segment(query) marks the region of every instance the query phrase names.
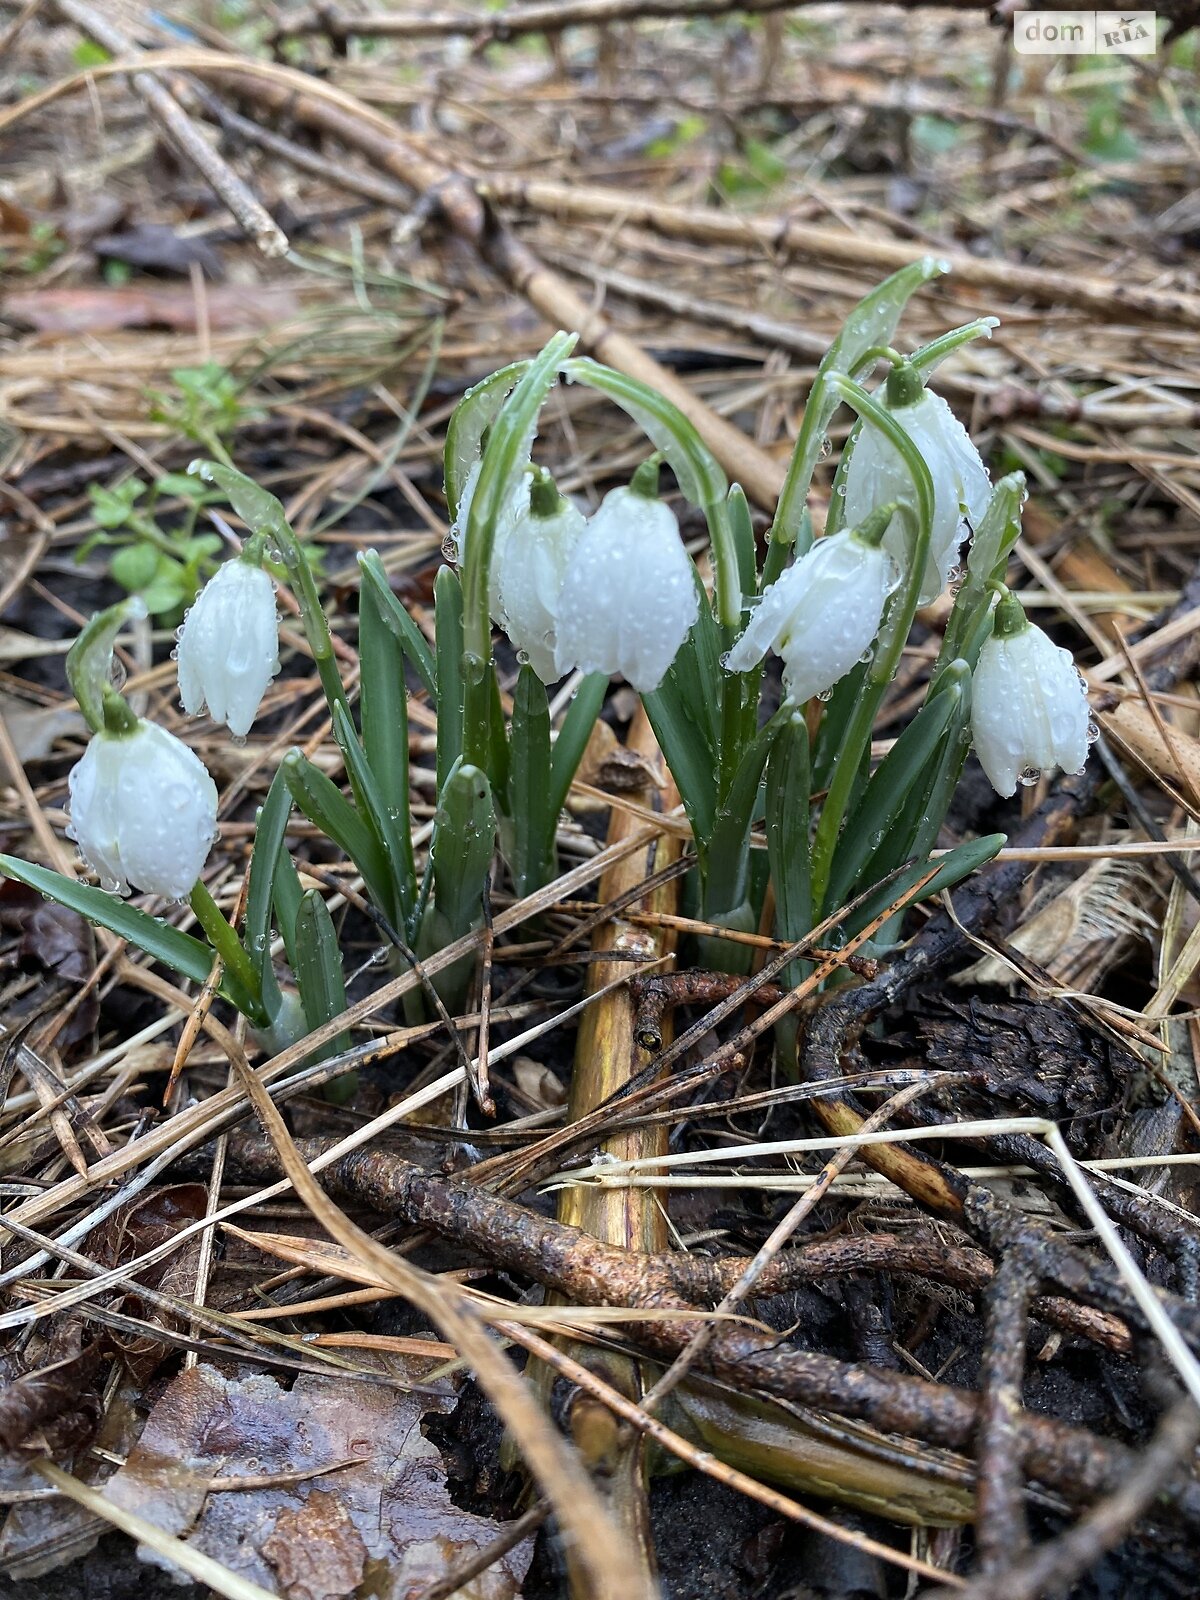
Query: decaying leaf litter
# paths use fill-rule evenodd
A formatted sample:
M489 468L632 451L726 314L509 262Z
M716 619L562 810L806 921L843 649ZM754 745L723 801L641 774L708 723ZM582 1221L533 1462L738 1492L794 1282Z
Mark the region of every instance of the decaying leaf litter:
M932 250L955 268L910 301L903 332L913 346L984 313L1002 323L937 374L995 474L1022 469L1032 490L1008 580L1085 669L1103 737L1083 776L1045 780L1001 806L970 768L941 844L1006 830L1000 860L906 923L907 946L883 958L832 948L799 993L771 924L734 933L753 976L711 970L712 934L680 891L691 835L634 696L615 686L557 828L561 876L521 899L498 872L456 1025L410 1014L355 872L303 818L288 823L289 852L332 911L352 1009L268 1062L210 985L179 983L113 937L5 882L5 1200L4 1580L15 1594L79 1592L81 1561L110 1563L113 1593L174 1565L223 1594L486 1593L907 1593L1196 1592L1185 1549L1200 1508L1191 1466L1196 1339L1194 915L1194 353L1200 302L1188 262L1195 149L1191 34L1143 64L1015 59L982 16L844 6L745 18L542 20L532 36L497 22L356 32L343 14L208 8L172 20L58 0L4 18L4 398L6 851L78 872L63 831L66 774L86 736L59 659L89 613L135 587L155 603L120 646L134 709L183 734L219 783L221 829L207 888L232 913L268 782L292 745L335 783L346 777L302 631L283 592L282 672L245 744L179 713L170 635L222 511L188 498L187 461L222 451L277 496L314 552L344 681L358 672L354 557L378 549L395 590L427 628L447 524L440 442L464 387L571 327L591 354L681 404L766 528L817 363L852 305L888 272ZM591 509L645 459L642 437L578 384L554 392L540 448L559 485ZM924 613L873 731L881 757L922 694L947 616ZM436 810L433 712L410 681L413 835L422 851ZM800 1082L774 1070L771 1027L798 1018ZM486 1328L530 1360L524 1389ZM684 537L703 549L703 522L680 503Z

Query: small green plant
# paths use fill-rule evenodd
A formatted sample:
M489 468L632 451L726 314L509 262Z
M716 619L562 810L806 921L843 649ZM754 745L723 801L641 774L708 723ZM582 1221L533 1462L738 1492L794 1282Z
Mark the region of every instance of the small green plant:
M149 391L152 418L174 428L185 437L229 464L225 441L242 425L262 415L243 401L241 386L230 371L218 362L209 362L195 367L174 369L170 375L174 388L169 391Z
M232 929L199 878L215 829L216 791L196 756L164 731L137 719L108 680L115 633L134 601L94 619L67 660L72 686L95 736L70 778L73 837L104 883L189 900L204 937L189 935L92 887L6 856L0 869L119 933L195 980L221 960L220 991L273 1046L338 1018L346 1004L337 938L320 893L303 889L284 839L293 806L349 857L400 960L428 960L446 1005L462 1001L473 958L453 947L481 923L498 854L518 895L527 896L554 877L558 819L614 671L639 692L688 814L701 912L716 927L741 932L761 924L770 890L776 936L793 943L832 917L842 939L886 917L875 948L895 942L898 908L951 886L996 853L1002 833L967 841L928 864L971 744L998 792L1006 796L1050 766L1080 769L1090 736L1086 698L1070 657L1030 623L1002 580L1019 530L1024 481L1014 473L993 484L965 430L926 381L945 357L995 324L983 317L903 356L891 344L909 296L946 268L928 257L895 274L858 304L819 367L761 558L746 501L681 411L650 386L573 352L574 336L557 333L536 357L501 367L465 394L448 425L443 464L453 537L435 584L433 645L393 593L378 555L360 557L358 677L344 683L309 559L277 498L221 459L191 464L201 495L222 497L249 531L239 563L226 563L187 617L177 654L183 702L243 733L277 670L274 601L262 567L277 563L294 593L345 771L345 789L298 749L283 758L257 822L243 929ZM628 413L653 447L632 477L586 517L531 460L542 410L559 377L592 389ZM923 704L878 765L872 765L872 731L920 608L958 579ZM436 711L436 813L424 861L413 845L407 703L410 674ZM855 419L837 466L824 536L816 541L806 502L834 415L845 405ZM686 550L674 512L658 494L661 465L708 524L713 580L710 594ZM99 513L153 545L138 485L107 492ZM495 622L506 630L520 662L506 715L493 648ZM782 705L764 711L764 658L782 661ZM572 675L574 694L554 731L547 685ZM299 998L279 981L272 951L280 943ZM708 956L731 963L746 946L715 940ZM209 417L225 405L220 385L194 414Z
M178 474L164 474L151 485L133 475L112 486L91 485L89 495L96 531L80 546L76 559L83 562L98 546L112 551L109 560L110 575L128 594L140 596L148 614L169 624L179 618L214 569L223 542L216 533L196 532L201 508L215 498L197 480ZM169 532L163 529L156 510L163 498L182 498L186 507L182 524Z

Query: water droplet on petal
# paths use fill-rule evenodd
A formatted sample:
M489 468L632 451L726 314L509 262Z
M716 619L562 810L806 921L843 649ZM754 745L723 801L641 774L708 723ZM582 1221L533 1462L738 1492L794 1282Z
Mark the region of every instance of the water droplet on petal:
M1018 774L1018 782L1023 786L1028 787L1037 783L1042 775L1040 769L1031 766L1027 766L1022 768Z
M1100 730L1099 726L1095 720L1089 720L1086 731L1086 738L1089 745L1093 744L1100 736Z

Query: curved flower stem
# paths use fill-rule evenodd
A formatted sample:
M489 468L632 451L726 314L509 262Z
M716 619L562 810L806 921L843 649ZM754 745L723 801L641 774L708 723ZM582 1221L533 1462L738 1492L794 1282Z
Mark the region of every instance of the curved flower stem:
M285 522L277 533L277 544L299 605L306 638L331 712L338 705L349 715L349 704L335 658L330 627L308 560L291 526Z
M878 646L842 742L814 840L812 855L812 892L814 913L821 908L828 883L836 844L880 702L897 668L916 611L932 530L934 491L929 469L914 443L889 411L879 404L860 384L836 372L828 380L861 417L885 435L903 459L914 484L915 508L901 501L900 510L909 520L912 533L908 567L900 590L887 611Z
M189 896L189 903L211 946L221 960L227 977L240 993L234 1001L256 1027L269 1027L270 1021L263 1004L261 982L257 971L233 928L219 908L202 880L197 880Z
M105 701L116 693L111 684L111 676L114 642L127 621L146 616L145 603L135 595L93 615L67 653L65 665L67 678L82 715L93 733L106 729Z
M497 524L517 474L523 471L541 408L561 366L576 341L574 335L555 333L528 367L493 421L462 540L464 733L463 746L465 760L496 776L489 751L493 693L490 576Z

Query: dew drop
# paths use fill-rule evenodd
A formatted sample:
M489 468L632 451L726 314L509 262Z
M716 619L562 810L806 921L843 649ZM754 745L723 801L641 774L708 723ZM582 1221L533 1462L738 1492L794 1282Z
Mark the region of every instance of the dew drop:
M440 548L443 559L450 563L457 563L459 556L459 542L455 529L451 530L442 541Z
M858 658L859 664L867 664L873 659L874 651L873 647L868 647Z
M1100 728L1096 721L1089 719L1086 731L1086 739L1089 746L1095 743L1100 736Z
M819 452L819 460L825 460L831 455L833 447L832 440L827 434L822 440Z
M816 698L823 703L827 703L831 700L834 690L832 684L818 692Z
M1022 768L1018 774L1018 782L1023 786L1028 787L1037 783L1042 775L1040 769L1031 766L1027 766Z

